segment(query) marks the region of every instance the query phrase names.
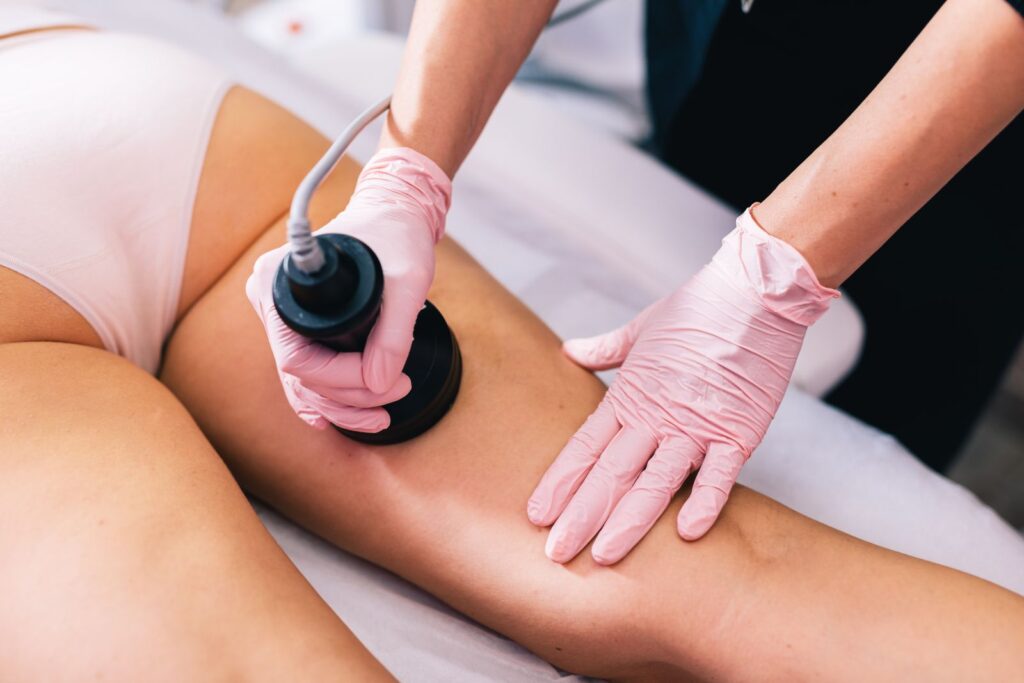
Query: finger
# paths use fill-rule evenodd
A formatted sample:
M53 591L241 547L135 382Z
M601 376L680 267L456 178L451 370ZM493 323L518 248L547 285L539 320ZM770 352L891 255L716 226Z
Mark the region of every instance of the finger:
M281 384L288 402L291 407L298 417L304 422L315 429L322 431L328 427L330 423L314 408L303 401L297 396L294 390L295 379L282 374L280 376Z
M386 282L381 307L381 313L368 338L363 357L363 376L365 386L378 394L391 387L397 380L407 359L413 340L413 331L418 315L424 304L425 296L400 287L397 280L393 282Z
M717 519L727 500L730 492L747 457L735 446L716 442L711 444L695 480L692 492L680 511L677 522L678 533L683 539L691 541L701 538L711 527Z
M362 354L354 352L340 352L304 337L285 325L273 305L264 309L263 317L275 363L281 372L297 378L304 383L341 388L366 388L362 374Z
M288 252L286 245L264 253L255 260L252 273L247 279L245 289L248 297L254 306L270 291L270 287L265 287L266 283L271 282L279 266Z
M263 314L263 310L260 304L262 293L261 288L261 280L254 271L247 279L245 285L245 292L248 299L258 314L262 319ZM260 263L258 259L257 264Z
M366 388L362 376L362 356L357 353L341 353L300 335L286 325L281 318L270 296L265 296L262 271L275 266L281 259L281 255L274 251L261 256L246 283L246 293L264 325L276 365L281 372L296 377L305 382L336 388Z
M349 389L326 386L314 382L304 381L303 385L329 400L339 404L360 408L370 408L387 405L401 399L411 391L412 385L408 375L402 374L391 388L382 393L374 393L367 389Z
M563 352L578 364L592 370L606 370L621 365L633 347L646 320L660 302L660 299L643 310L628 323L610 332L593 337L567 340L563 345Z
M604 399L571 438L545 473L529 499L527 511L531 522L539 526L548 526L555 520L565 507L605 448L620 428L610 405Z
M639 331L651 308L649 307L627 324L604 334L591 337L570 339L563 343L563 352L577 364L591 370L604 370L620 366L632 348L638 336Z
M596 535L620 499L631 487L656 446L656 440L647 432L624 427L612 440L551 529L544 552L551 560L564 563L572 559Z
M686 437L672 437L666 439L660 444L633 486L621 499L595 540L591 553L597 563L605 565L613 564L624 558L647 533L664 512L673 497L702 458L702 450L697 443Z
M301 384L296 378L285 375L283 379L299 401L303 403L307 410L315 411L330 423L342 428L354 431L376 433L386 428L390 423L390 415L382 408L359 408L338 404Z
M245 294L261 319L265 320L267 308L274 308L272 293L273 280L280 264L287 253L287 245L262 254L255 262L253 269L245 283Z
M289 245L285 244L262 254L256 261L253 268L253 274L264 280L276 273L282 262L290 250Z

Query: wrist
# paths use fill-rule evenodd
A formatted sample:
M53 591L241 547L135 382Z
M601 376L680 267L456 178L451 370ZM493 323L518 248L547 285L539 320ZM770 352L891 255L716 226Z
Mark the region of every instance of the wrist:
M444 234L446 216L451 200L452 185L448 176L432 159L409 147L379 149L367 162L360 174L350 205L356 202L378 202L382 200L400 205L421 214L430 231L435 245Z
M395 118L393 110L389 110L383 128L378 146L378 151L391 148L406 148L415 150L432 161L450 180L463 160L464 154L444 143L452 137L450 133L434 128L428 120L421 123L405 121L400 126Z
M752 216L752 206L737 219L736 228L723 239L722 246L712 261L712 266L736 288L757 300L761 306L790 321L808 327L825 313L832 299L840 297L839 291L821 284L807 258L792 245L764 230Z
M831 217L806 211L799 211L796 201L786 198L777 190L762 202L751 207L750 212L752 218L763 231L784 242L800 253L812 269L819 281L830 287L837 287L845 278L841 264L829 258L830 251L827 247L827 226L831 221Z

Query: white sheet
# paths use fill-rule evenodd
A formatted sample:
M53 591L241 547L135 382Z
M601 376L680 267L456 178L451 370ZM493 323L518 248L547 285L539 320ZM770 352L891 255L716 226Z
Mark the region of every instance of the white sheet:
M627 318L653 295L684 276L707 258L731 219L729 212L688 184L609 141L591 135L539 103L510 93L458 180L450 228L483 263L561 334L589 333ZM1024 594L1024 540L964 489L928 471L893 440L795 390L789 393L769 434L741 477L746 484L812 517L870 541L973 573ZM368 647L402 680L470 681L475 680L533 681L562 679L557 671L505 639L457 615L407 583L319 541L269 511L256 506L268 528L316 588ZM331 135L389 86L385 74L397 64L397 45L376 39L352 43L306 58L302 68L317 74L316 79L282 64L236 35L218 16L165 0L54 0L46 3L113 26L153 33L180 42L227 65L246 83L284 102ZM607 235L619 225L644 225L611 245L588 238L597 230ZM677 230L679 221L715 229Z

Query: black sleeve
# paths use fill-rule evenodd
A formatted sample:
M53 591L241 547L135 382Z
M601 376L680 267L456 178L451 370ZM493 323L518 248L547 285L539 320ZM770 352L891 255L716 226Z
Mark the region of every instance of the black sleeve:
M1024 0L1007 0L1011 5L1015 9L1024 17Z

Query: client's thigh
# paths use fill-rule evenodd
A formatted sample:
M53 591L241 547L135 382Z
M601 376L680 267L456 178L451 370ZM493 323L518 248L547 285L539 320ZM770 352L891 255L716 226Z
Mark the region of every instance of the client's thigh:
M949 640L984 661L1007 649L989 634L1013 631L1012 619L995 628L986 620L1008 596L993 587L872 547L817 524L739 486L713 532L697 543L682 543L673 526L679 499L632 554L614 568L597 567L586 552L567 566L551 563L543 554L545 533L526 521L526 501L541 473L602 397L603 385L562 357L556 336L452 242L439 245L437 275L431 295L459 337L464 359L464 386L450 414L424 436L395 447L364 447L331 430L316 432L293 415L284 398L262 327L245 298L244 284L256 256L284 242L283 214L296 184L327 146L327 141L273 104L239 89L226 99L209 146L197 200L182 297L186 313L168 343L162 379L179 396L245 487L314 532L407 578L564 668L605 677L678 677L682 671L719 679L756 678L769 671L793 678L849 675L874 669L891 674L872 646L901 653L916 666L930 640L905 627L902 615L916 615L914 622L963 625ZM345 159L313 200L313 224L322 226L344 208L356 176L356 165ZM927 660L946 675L954 669L931 646ZM946 591L964 599L927 601L920 596ZM853 658L848 643L868 643ZM972 603L974 621L965 617L964 602ZM957 648L938 648L955 659Z
M428 433L406 444L387 447L361 447L332 430L317 432L294 416L283 396L262 327L245 298L244 283L255 257L283 241L283 226L274 227L193 307L169 342L162 380L181 398L246 488L322 536L420 584L457 607L567 668L609 676L635 670L640 663L668 660L663 634L684 640L718 619L685 591L662 592L681 581L714 594L760 556L742 538L769 520L777 507L763 500L762 515L740 535L729 513L706 541L689 549L677 537L670 519L664 520L632 556L612 570L594 566L587 555L565 567L549 562L543 553L545 531L532 526L525 517L527 496L547 465L601 398L603 387L594 377L563 359L555 335L450 240L439 245L436 283L430 295L448 319L463 348L464 376L461 392L451 412ZM317 223L344 206L345 198L327 188ZM747 504L749 492L737 491L731 509Z
M543 554L545 533L526 521L526 501L539 476L601 398L603 388L595 378L563 359L555 336L452 241L439 245L436 281L430 295L448 319L463 347L464 384L452 411L429 432L405 445L362 447L333 430L315 431L294 416L284 398L262 326L244 296L244 283L256 256L284 241L281 223L271 228L190 310L169 342L162 379L180 397L244 486L314 532L403 576L567 670L605 677L678 678L683 671L717 679L761 678L769 671L781 678L890 676L902 666L919 674L921 660L947 676L1008 655L1007 635L1024 624L1020 600L990 584L873 547L820 525L739 486L712 533L696 543L683 543L674 531L678 499L636 550L615 567L597 567L586 552L565 567L548 561ZM322 189L313 222L323 224L344 206L351 177L344 172ZM912 624L942 624L944 647ZM876 657L878 651L897 652L897 662Z
M32 342L0 345L0 594L0 677L9 680L222 680L322 679L369 672L387 676L308 585L264 529L223 464L179 402L150 375L107 352L72 344Z

